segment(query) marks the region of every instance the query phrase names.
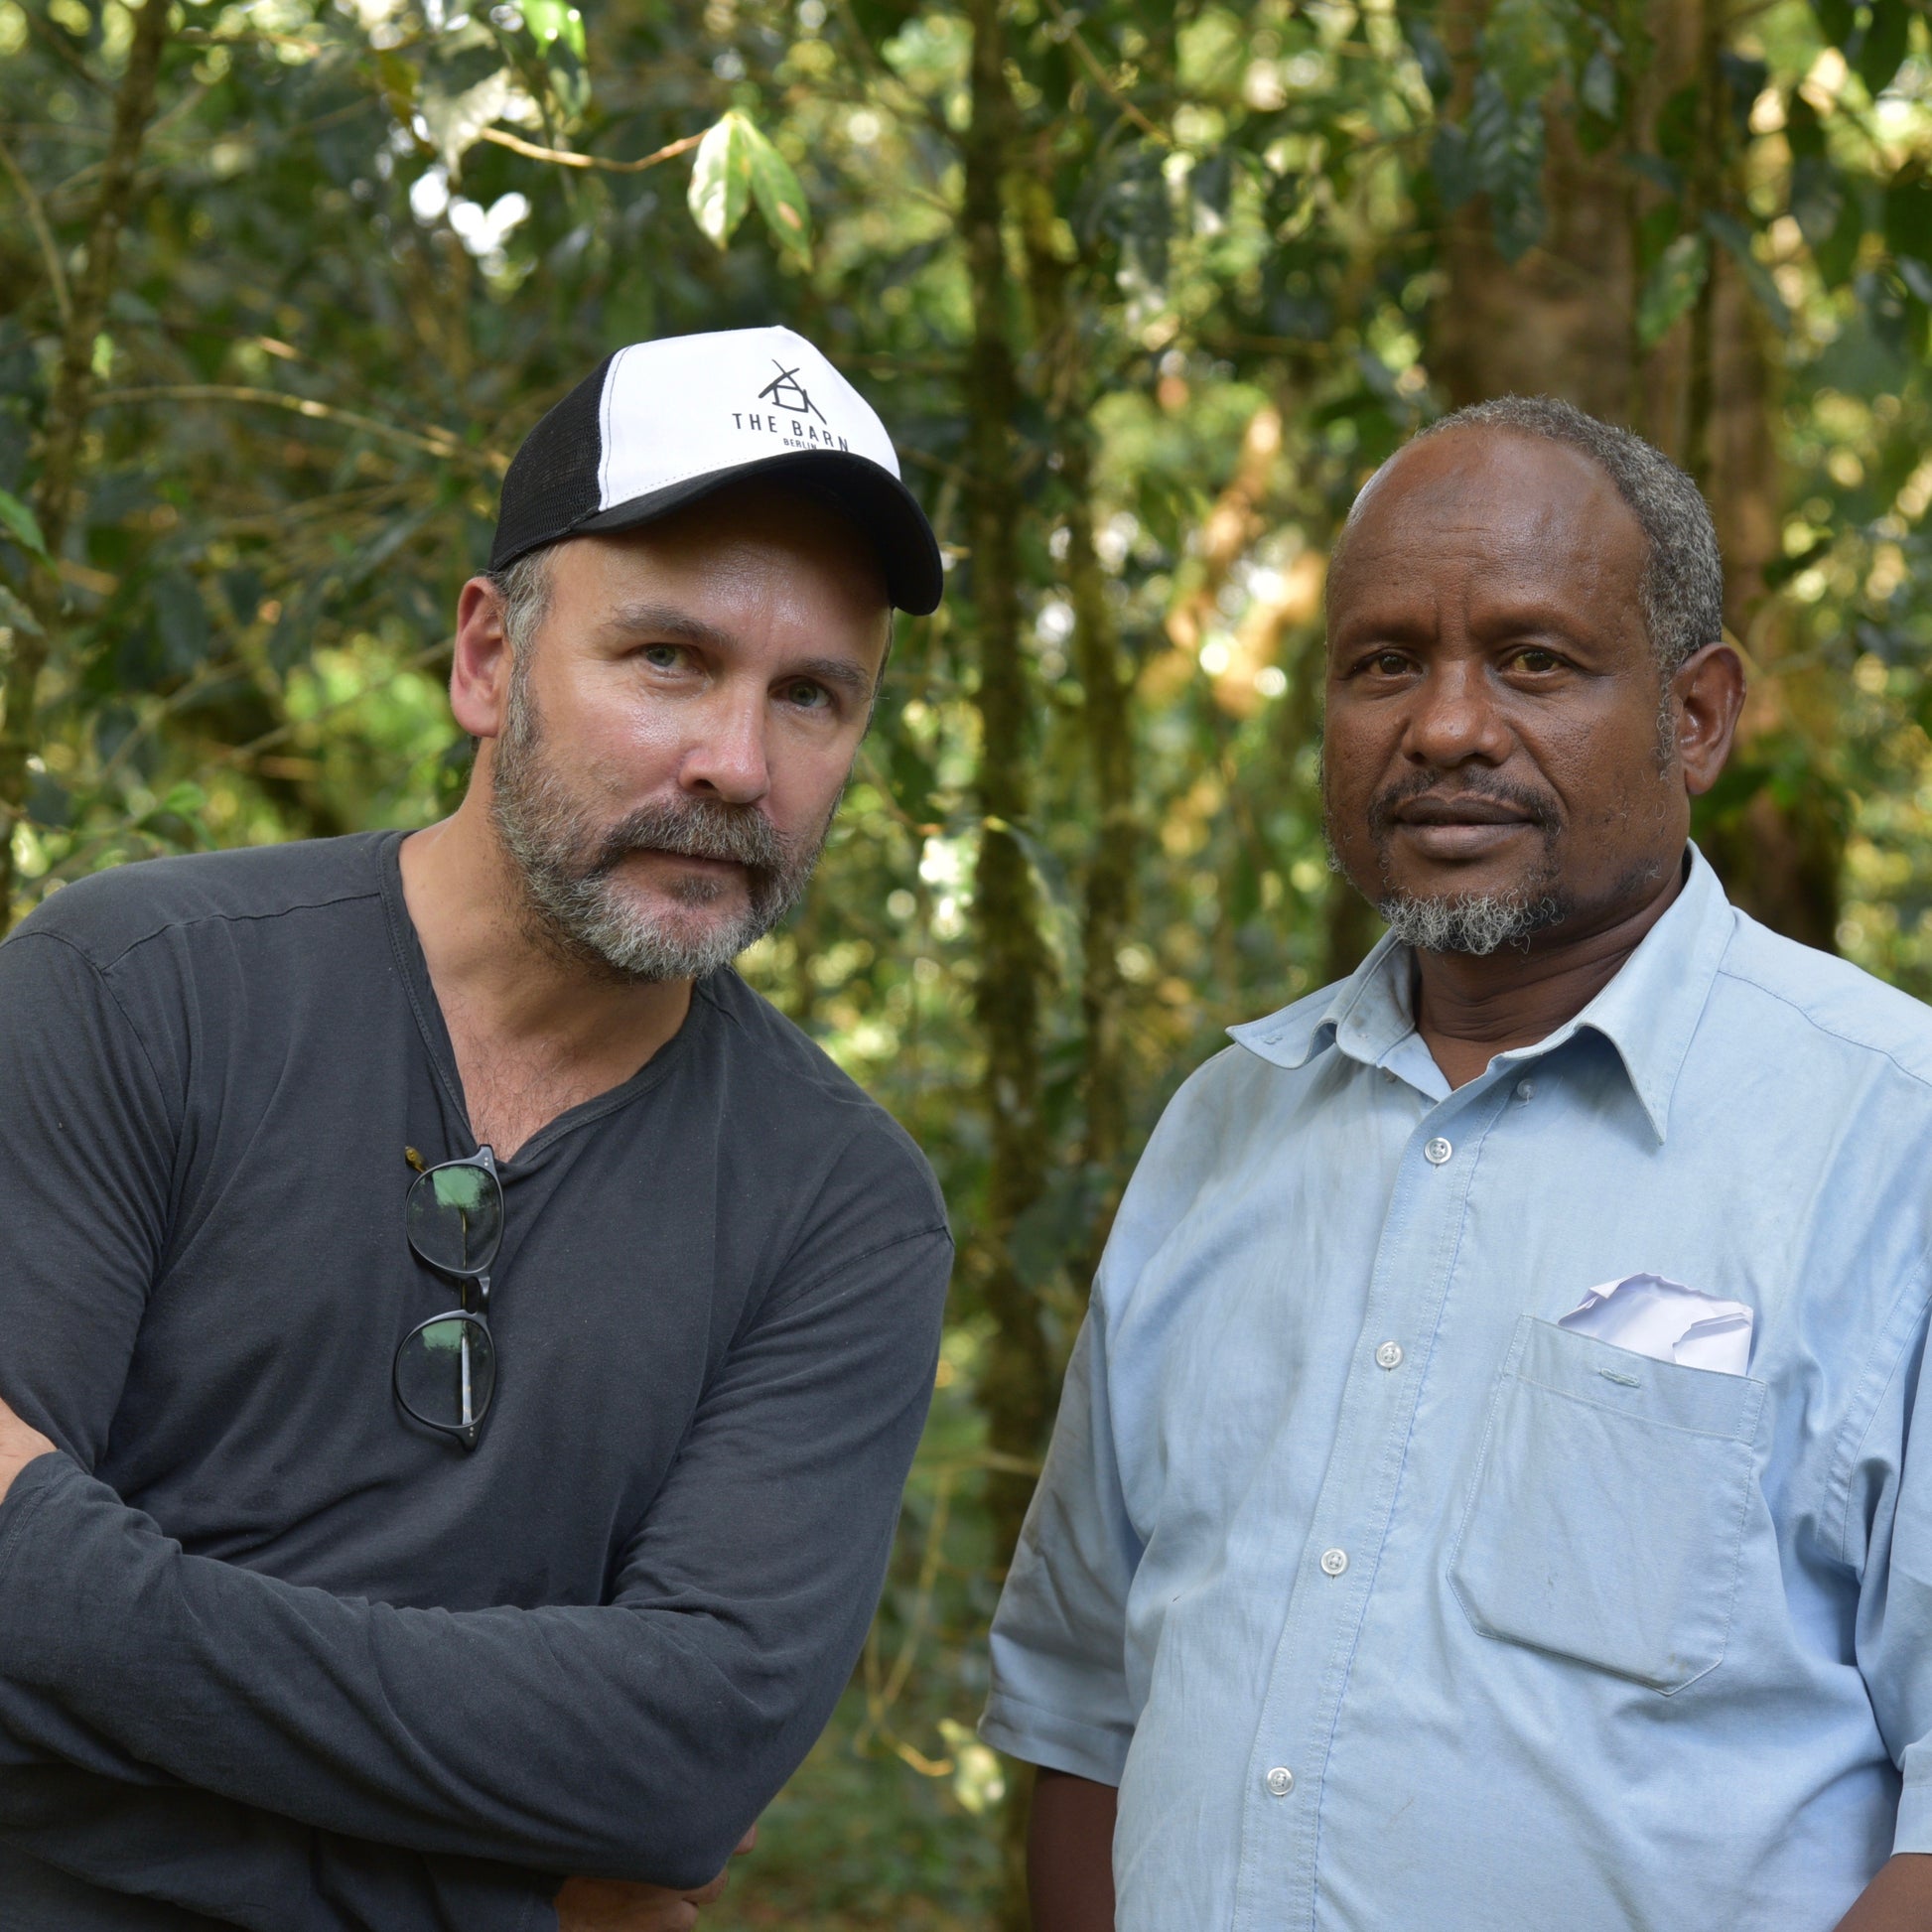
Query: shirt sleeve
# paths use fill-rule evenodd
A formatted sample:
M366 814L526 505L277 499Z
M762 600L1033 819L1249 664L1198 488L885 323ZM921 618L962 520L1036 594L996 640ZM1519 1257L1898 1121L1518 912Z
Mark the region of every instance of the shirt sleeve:
M992 1682L979 1732L985 1741L1019 1759L1118 1786L1134 1728L1125 1668L1125 1622L1128 1591L1141 1552L1124 1503L1111 1433L1103 1302L1096 1296L1072 1353L1048 1458L1028 1512L991 1632Z
M1117 1786L1122 1778L1139 1709L1127 1664L1128 1598L1145 1549L1129 1510L1120 1460L1115 1392L1124 1386L1116 1347L1146 1265L1188 1211L1205 1180L1218 1170L1221 1112L1217 1072L1225 1053L1190 1075L1163 1113L1123 1196L1069 1363L1049 1454L1025 1521L992 1629L990 1695L979 1728L985 1741L1022 1760Z
M29 1465L0 1509L0 1764L80 1759L104 1744L215 1795L242 1801L273 1791L277 1812L324 1831L443 1857L489 1857L533 1868L689 1886L708 1882L815 1739L856 1662L883 1578L902 1484L929 1401L952 1245L941 1225L842 1258L811 1282L775 1289L707 1391L677 1462L624 1555L610 1604L454 1612L370 1604L189 1555L65 1453Z
M1881 1337L1878 1351L1860 1382L1877 1395L1851 1458L1838 1555L1861 1576L1855 1646L1879 1731L1902 1778L1893 1849L1900 1853L1932 1853L1932 1384L1924 1373L1928 1314L1921 1290L1901 1306Z
M556 1879L478 1860L438 1860L380 1845L331 1836L270 1813L169 1781L137 1786L64 1764L0 1770L0 1840L55 1869L124 1898L130 1872L139 1871L139 1896L255 1932L556 1932Z
M165 1053L152 1055L90 962L66 939L28 927L0 948L0 1397L66 1450L74 1473L91 1467L105 1448L166 1233L181 1116ZM437 1861L324 1834L240 1802L174 1785L88 1726L49 1708L38 1714L48 1749L0 1748L0 1838L16 1850L108 1891L138 1891L198 1913L278 1932L335 1932L354 1926L397 1932L461 1927L466 1932L554 1932L556 1878L479 1862ZM15 1693L0 1685L0 1710Z

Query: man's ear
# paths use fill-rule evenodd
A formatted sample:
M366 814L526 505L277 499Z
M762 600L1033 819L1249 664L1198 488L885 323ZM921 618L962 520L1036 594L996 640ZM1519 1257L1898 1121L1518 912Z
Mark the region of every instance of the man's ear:
M1687 792L1694 797L1708 792L1717 781L1728 758L1745 694L1745 674L1737 650L1720 639L1699 649L1670 678L1675 748L1682 765Z
M497 588L484 577L474 577L466 583L460 597L451 678L451 707L457 724L474 739L494 739L501 734L506 719L513 653L503 624L504 605Z

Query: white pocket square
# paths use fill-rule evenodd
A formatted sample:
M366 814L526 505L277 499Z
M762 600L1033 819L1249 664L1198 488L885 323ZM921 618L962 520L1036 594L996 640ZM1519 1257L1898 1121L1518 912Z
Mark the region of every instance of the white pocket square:
M1754 1314L1747 1305L1715 1297L1652 1274L1637 1274L1591 1289L1578 1308L1561 1317L1557 1325L1657 1360L1731 1375L1744 1375L1749 1360Z

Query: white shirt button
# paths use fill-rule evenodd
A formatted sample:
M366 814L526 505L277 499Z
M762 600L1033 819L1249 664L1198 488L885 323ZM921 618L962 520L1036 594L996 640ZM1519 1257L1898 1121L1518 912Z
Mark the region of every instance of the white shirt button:
M1284 1797L1293 1791L1295 1783L1294 1773L1288 1767L1279 1766L1271 1768L1265 1775L1264 1782L1270 1794L1277 1797Z
M1427 1142L1424 1149L1425 1158L1431 1164L1440 1167L1450 1159L1453 1151L1451 1143L1447 1138L1437 1137Z
M1339 1548L1330 1548L1322 1553L1319 1559L1319 1566L1324 1573L1331 1578L1337 1578L1347 1570L1349 1561L1347 1554Z
M1374 1359L1377 1365L1384 1370L1393 1370L1400 1366L1404 1358L1404 1352L1400 1344L1392 1340L1386 1340L1375 1349Z
M1535 1081L1530 1078L1524 1078L1517 1083L1514 1090L1514 1097L1519 1101L1526 1102L1533 1098L1536 1091Z

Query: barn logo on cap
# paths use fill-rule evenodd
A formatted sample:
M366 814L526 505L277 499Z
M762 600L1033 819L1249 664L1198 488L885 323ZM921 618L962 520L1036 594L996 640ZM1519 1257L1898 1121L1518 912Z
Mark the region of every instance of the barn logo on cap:
M847 438L834 432L798 376L802 362L788 367L777 358L771 358L776 374L758 394L758 401L771 405L766 411L749 410L732 412L733 425L740 430L777 436L789 447L804 449L814 448L847 451L851 447Z
M759 400L770 401L778 407L794 413L815 415L824 423L824 418L801 383L796 380L799 363L788 369L773 357L773 365L779 372L759 393ZM796 402L791 400L792 394L798 398Z

